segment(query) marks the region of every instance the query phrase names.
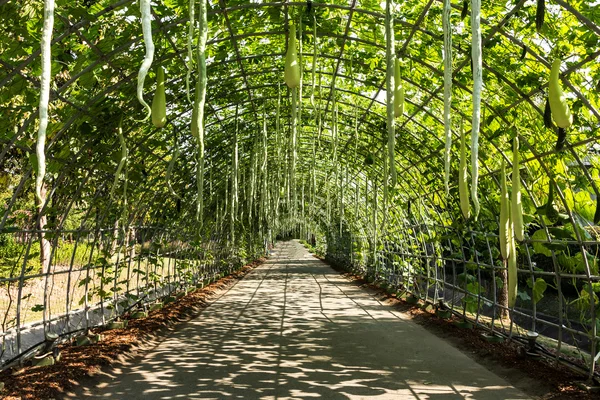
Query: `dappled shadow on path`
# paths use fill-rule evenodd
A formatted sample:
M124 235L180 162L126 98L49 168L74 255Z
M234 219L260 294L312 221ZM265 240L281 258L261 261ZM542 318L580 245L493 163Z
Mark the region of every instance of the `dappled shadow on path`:
M135 365L114 370L94 388L83 389L83 395L93 398L132 399L263 399L308 398L342 399L351 398L427 399L524 399L523 394L446 343L377 301L324 264L300 251L296 242L287 242L277 248L276 256L249 275L196 319L186 324Z

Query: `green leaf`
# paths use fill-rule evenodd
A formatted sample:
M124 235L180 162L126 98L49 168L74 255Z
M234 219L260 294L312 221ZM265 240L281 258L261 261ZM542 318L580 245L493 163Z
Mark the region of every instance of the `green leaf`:
M532 240L535 240L532 244L535 253L542 254L551 258L552 254L551 250L544 246L545 243L537 242L536 241L548 241L548 237L546 233L543 229L539 229L531 237Z
M81 287L91 282L92 278L91 277L87 277L79 281L78 286L79 287Z
M543 297L544 293L547 288L547 284L544 279L540 278L537 278L532 288L533 296L533 300L534 304L537 304Z
M44 310L45 309L44 305L40 304L36 304L35 306L31 308L31 311L36 312L40 312Z
M523 301L527 301L531 300L531 298L526 291L519 291L518 293L518 297Z

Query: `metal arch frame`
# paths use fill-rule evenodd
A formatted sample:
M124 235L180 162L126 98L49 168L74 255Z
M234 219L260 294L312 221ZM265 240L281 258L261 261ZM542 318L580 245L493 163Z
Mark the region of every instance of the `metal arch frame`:
M302 5L304 4L299 2L295 3L291 3L286 1L286 2L262 4L263 5L254 4L247 7L241 6L236 6L229 8L222 8L221 12L227 12L227 10L233 10L245 8L259 8L263 7L281 5L285 4L286 6L297 5ZM122 1L108 7L104 10L98 13L96 17L105 14L111 10L129 2L130 1ZM315 2L314 7L328 7L349 10L347 9L353 10L354 9L343 6L329 5ZM91 22L83 20L78 23L71 26L73 28L68 31L79 29L79 27L84 26ZM361 9L357 9L357 12L362 12L381 19L384 16L380 13L372 13ZM5 80L10 78L12 73L22 70L21 65L26 65L29 63L23 63L18 67L13 69L13 71L7 76ZM496 27L499 31L501 26L507 18L506 18ZM53 43L63 39L64 35L61 35L60 39L57 37ZM212 10L208 14L216 14L220 11ZM418 28L420 24L414 24L413 27L415 27L412 32L414 32L416 28ZM133 39L128 45L132 44L137 40ZM239 51L237 62L242 63L239 59ZM579 14L578 18L585 18ZM345 34L342 38L348 39ZM230 35L229 40L234 38ZM593 25L590 20L587 22ZM533 54L530 48L528 51ZM519 4L523 4L523 0L519 3ZM263 35L266 33L261 33L259 34ZM30 59L36 54L34 53ZM412 25L404 22L405 24ZM458 6L454 7L458 9ZM494 29L492 33L495 33ZM339 68L339 61L338 66Z
M407 127L411 124L416 124L420 126L424 123L421 119L414 117L419 113L424 112L432 117L434 121L440 121L435 115L426 109L426 102L420 106L417 106L414 114L410 117L410 121L406 121L402 127ZM71 107L72 107L76 110L71 117L68 122L72 123L76 121L76 119L82 115L89 115L89 109L80 109L75 105L71 103L67 100L63 100L59 95L58 97L59 100L63 101ZM532 92L528 94L524 94L521 90L521 92L516 92L520 98L515 102L508 107L515 107L519 103L525 101L529 102L532 105L534 105L532 98L537 92ZM243 64L237 45L236 37L232 35L231 25L229 25L230 36L222 40L229 40L233 41L234 47L236 48L237 58L232 61L237 62L238 66L243 68ZM529 149L532 153L533 157L528 160L536 159L540 164L540 168L549 173L547 164L542 158L545 154L539 154L535 152L535 149L531 148ZM340 76L339 73L339 67L342 61L344 60L343 55L343 45L342 47L342 52L340 52L340 56L336 58L332 56L332 59L337 60L337 66L334 71L332 77L331 84L332 88L335 84L336 77ZM162 158L158 155L154 154L154 151L146 147L142 141L141 141L136 144L147 154L151 154L158 159L152 166L159 166L161 161L164 161L164 157ZM115 90L124 85L127 85L132 79L133 74L131 74L124 79L122 79L114 85L111 85L109 91L104 91L103 94L105 95L109 93L113 90ZM572 91L576 93L578 97L584 101L584 103L588 108L596 117L600 118L599 113L591 106L589 102L585 103L585 98L578 92L574 86L566 82L569 86ZM411 176L416 171L417 173L420 172L420 168L421 162L426 163L426 157L421 157L421 160L419 162L409 166L411 169L406 171L407 174ZM371 111L371 108L375 102L377 95L377 93L368 108L366 110L364 116L364 122L361 122L361 126L367 123L367 116L376 115L381 115L375 111ZM512 38L502 30L502 22L503 21L491 30L496 29L496 30L493 34L499 33L503 35L508 38L516 44L519 40ZM428 190L417 192L416 189L409 185L410 186L408 191L412 191L414 195L422 196L424 191L428 196L432 196L436 192ZM343 36L335 35L331 35L334 37L343 38L343 40L353 40L353 38L348 37L348 29L351 23L351 17L348 18L348 23L346 27L346 31ZM241 76L245 81L245 88L248 92L248 95L251 102L253 93L252 89L248 83L247 78L243 73ZM501 112L504 109L489 107L492 111L494 113L505 122L508 122ZM287 1L285 2L256 5L257 8L261 7L265 7L271 4L276 4L283 5L286 7L295 3L292 3ZM86 21L81 21L73 25L68 29L73 33L80 34L79 28L72 28L80 23L83 23L83 25L86 25ZM590 56L580 62L579 66L572 66L571 69L576 70L590 61ZM506 84L510 87L515 86L505 75L499 74L502 76L504 84ZM581 160L577 160L578 157L576 152L573 151L573 144L568 148L576 159L579 165L583 165ZM590 22L592 21L587 21L586 25L597 33L599 32L597 26ZM11 75L15 72L16 68L11 67L13 70L2 80L8 82L12 79ZM141 193L143 197L148 197L150 192L147 188L142 188L140 193ZM558 187L558 196L566 206L566 202L564 196ZM586 272L588 280L590 280L590 270L588 261L586 259ZM439 74L440 73L439 69L434 68L426 63L424 63L424 66ZM413 34L418 31L428 33L424 31L418 26L420 24L415 24L414 26ZM571 12L581 21L582 15L578 13L571 7ZM546 62L539 55L533 52L529 48L528 52L532 54L541 61ZM566 207L569 217L572 222L574 221L572 211L567 207ZM139 203L144 205L144 207L149 207L154 204L159 200L154 198L155 202L153 204L152 202L146 203ZM217 120L216 124L220 123L221 124L223 123L218 114L215 111L214 115ZM344 9L350 12L350 13L354 12L351 8L344 8L344 6L334 7ZM433 92L429 100L430 101L433 99L437 99L436 92ZM373 44L361 39L356 41L359 43L363 43L373 45ZM577 232L578 238L577 236L578 243L583 245L583 241ZM174 43L172 43L175 53L175 57L179 54ZM128 3L132 1L122 1L116 4L122 5ZM410 134L414 136L416 132L407 129L406 131ZM23 125L27 126L31 123L32 119L27 119L29 120ZM414 158L410 158L406 155L403 155L406 159L410 161L414 160ZM324 174L326 169L319 169L319 174ZM101 55L97 65L105 59ZM60 134L65 134L68 130L67 126ZM152 131L147 137L154 135L157 131ZM354 93L350 90L345 90L352 95L357 95ZM538 107L533 106L534 110L538 112L540 111ZM227 12L228 8L224 6L222 12ZM329 104L329 99L325 107L325 113ZM179 115L184 115L187 111L183 110ZM424 184L420 184L423 190L423 185L428 186L428 182ZM587 141L581 141L578 145L582 145L584 142L587 143ZM558 0L556 0L558 4L565 3ZM557 276L560 278L561 274L560 272L557 272ZM217 10L212 10L216 14L220 12ZM430 0L429 5L433 4L433 0ZM97 95L94 99L101 100ZM593 180L589 181L593 186L594 184ZM64 38L67 33L66 31L62 36ZM136 42L134 39L129 45ZM139 129L139 126L135 126L134 129ZM505 158L506 156L502 151L501 153ZM596 187L594 185L594 190L598 192ZM567 9L568 5L564 5L565 9ZM426 10L422 15L424 16L427 12ZM430 152L429 156L433 155L433 152ZM87 21L87 24L92 24L91 22ZM588 173L587 171L584 167L584 172ZM491 135L485 137L489 138L492 137ZM54 140L57 141L58 137L54 138ZM556 260L553 261L556 267ZM297 4L302 5L305 3L298 3ZM256 36L261 35L260 33L257 33ZM21 74L21 69L17 73ZM553 154L553 152L548 152L548 154ZM263 33L266 34L275 34L273 33ZM498 73L498 71L491 70L494 72ZM92 103L92 105L99 104L97 103ZM532 198L535 203L535 198L532 197ZM523 0L519 4L523 4ZM329 97L331 99L331 91ZM346 143L350 143L350 139ZM104 11L108 12L106 8ZM6 154L5 151L2 156ZM505 17L506 20L509 16ZM431 133L427 128L426 130ZM222 149L218 148L217 151ZM525 146L529 146L526 143ZM15 139L17 136L15 134ZM236 8L232 7L231 9ZM254 104L251 105L254 107ZM1 83L0 87L2 87ZM492 175L492 179L494 178ZM360 12L362 11L355 11ZM588 178L589 180L589 173ZM286 18L287 21L287 15Z
M341 61L340 59L341 55L337 58L338 62L336 70L336 74L334 74L333 79L334 81L336 76L339 65ZM239 55L239 51L236 53L237 57L234 61L238 61L236 62L241 65L241 61ZM428 8L432 3L432 1L428 2L428 6L421 15L421 17L424 17ZM416 29L411 30L411 38L419 24L416 24L412 27ZM507 16L498 26L498 30L500 30L500 27L509 16ZM435 71L439 73L440 72L436 69L428 65L425 66L429 67L432 71ZM247 85L247 81L245 77L244 78L246 84L246 88L251 96L250 90ZM348 39L356 39L354 38L349 38L345 37L347 36L346 34L341 38ZM376 46L376 44L367 42L367 44L371 45L372 46ZM174 50L177 51L173 42L171 41ZM158 23L161 27L163 25L162 24L159 19ZM351 21L349 20L347 25L347 29L349 26ZM518 6L514 8L512 12L515 12L515 9L520 5L516 5ZM338 37L339 37L339 35L333 35L331 36ZM231 34L229 38L233 40L233 36L232 38ZM106 57L100 57L100 61L101 60ZM215 115L218 119L218 114L217 116L215 112ZM130 43L132 43L136 40L134 40ZM406 46L406 42L405 44L404 48ZM521 1L522 2L518 4L520 4L523 2ZM509 82L511 81L506 80ZM286 4L288 4L287 1ZM422 20L422 18L419 19ZM231 28L230 25L229 28ZM529 98L526 99L529 100ZM419 107L416 108L419 109Z

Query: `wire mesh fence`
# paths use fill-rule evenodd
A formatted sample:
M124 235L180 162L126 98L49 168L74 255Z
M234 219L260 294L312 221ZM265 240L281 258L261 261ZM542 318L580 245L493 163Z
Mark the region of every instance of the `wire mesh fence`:
M391 293L416 297L441 309L450 309L455 315L479 325L491 333L527 343L532 332L539 334L537 344L540 352L546 356L566 363L581 372L597 376L599 371L595 362L598 338L594 302L588 301L586 295L587 287L596 283L600 279L599 275L573 274L552 263L558 260L552 250L542 257L535 255L534 247L548 241L526 240L519 250L519 267L518 271L519 289L518 298L514 307L507 307L502 298L502 287L505 281L506 266L498 262L495 245L497 235L472 231L460 232L439 225L405 225L406 234L399 240L392 237L385 241L344 233L341 237L336 229L328 237L325 255L329 261L364 277L370 282L377 283ZM585 251L593 252L597 242L583 243Z
M154 303L170 301L191 288L200 287L230 273L251 259L265 253L261 242L247 251L232 247L228 239L215 235L202 241L162 227L142 226L131 226L124 229L112 228L106 229L53 232L45 231L44 239L49 241L50 258L45 266L41 266L39 231L13 231L1 234L5 249L11 247L12 255L7 252L2 259L3 268L0 283L1 352L0 357L2 367L36 354L41 344L52 338L60 337L65 338L111 322L135 311L146 310Z

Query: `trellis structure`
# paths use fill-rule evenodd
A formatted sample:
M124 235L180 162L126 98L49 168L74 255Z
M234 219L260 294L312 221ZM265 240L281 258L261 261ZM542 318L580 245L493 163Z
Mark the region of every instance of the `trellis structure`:
M471 1L451 2L452 76L450 176L448 193L444 183L444 47L442 0L410 0L390 3L395 54L400 60L405 97L404 114L394 120L396 186L389 185L388 131L386 79L390 58L386 56L386 10L376 0L339 0L327 2L208 1L207 86L204 165L200 168L196 142L191 133L192 106L187 96L189 1L159 0L151 3L155 55L144 93L148 102L155 86L154 66L162 65L166 72L168 122L165 128L153 128L136 98L136 78L145 53L138 2L130 0L57 0L51 52L52 63L44 204L36 209L34 195L37 160L35 154L41 65L40 38L44 5L34 0L0 0L0 144L0 302L4 365L55 334L65 337L210 280L263 254L277 237L296 235L314 239L318 249L331 260L354 269L389 286L445 306L495 332L522 340L528 331L542 333L545 354L585 368L590 377L595 373L600 284L596 219L600 167L597 144L600 115L600 5L594 1L545 0L544 24L536 30L536 11L543 0L484 2L481 7L483 89L479 146L481 213L465 220L459 207L458 180L460 125L470 136L473 107ZM503 296L507 270L500 256L498 238L500 160L512 163L512 138L520 138L521 178L526 235L517 245L518 287L516 305L509 308ZM561 83L575 118L563 150L556 151L557 130L543 125L550 66L555 57L563 60ZM283 82L283 66L291 21L297 24L302 81L294 104L292 92ZM114 176L121 156L120 125L128 155L122 176ZM197 199L205 201L200 221L195 218ZM203 189L196 193L197 170L203 171ZM191 73L190 91L199 77L195 69ZM197 18L190 32L198 38Z

